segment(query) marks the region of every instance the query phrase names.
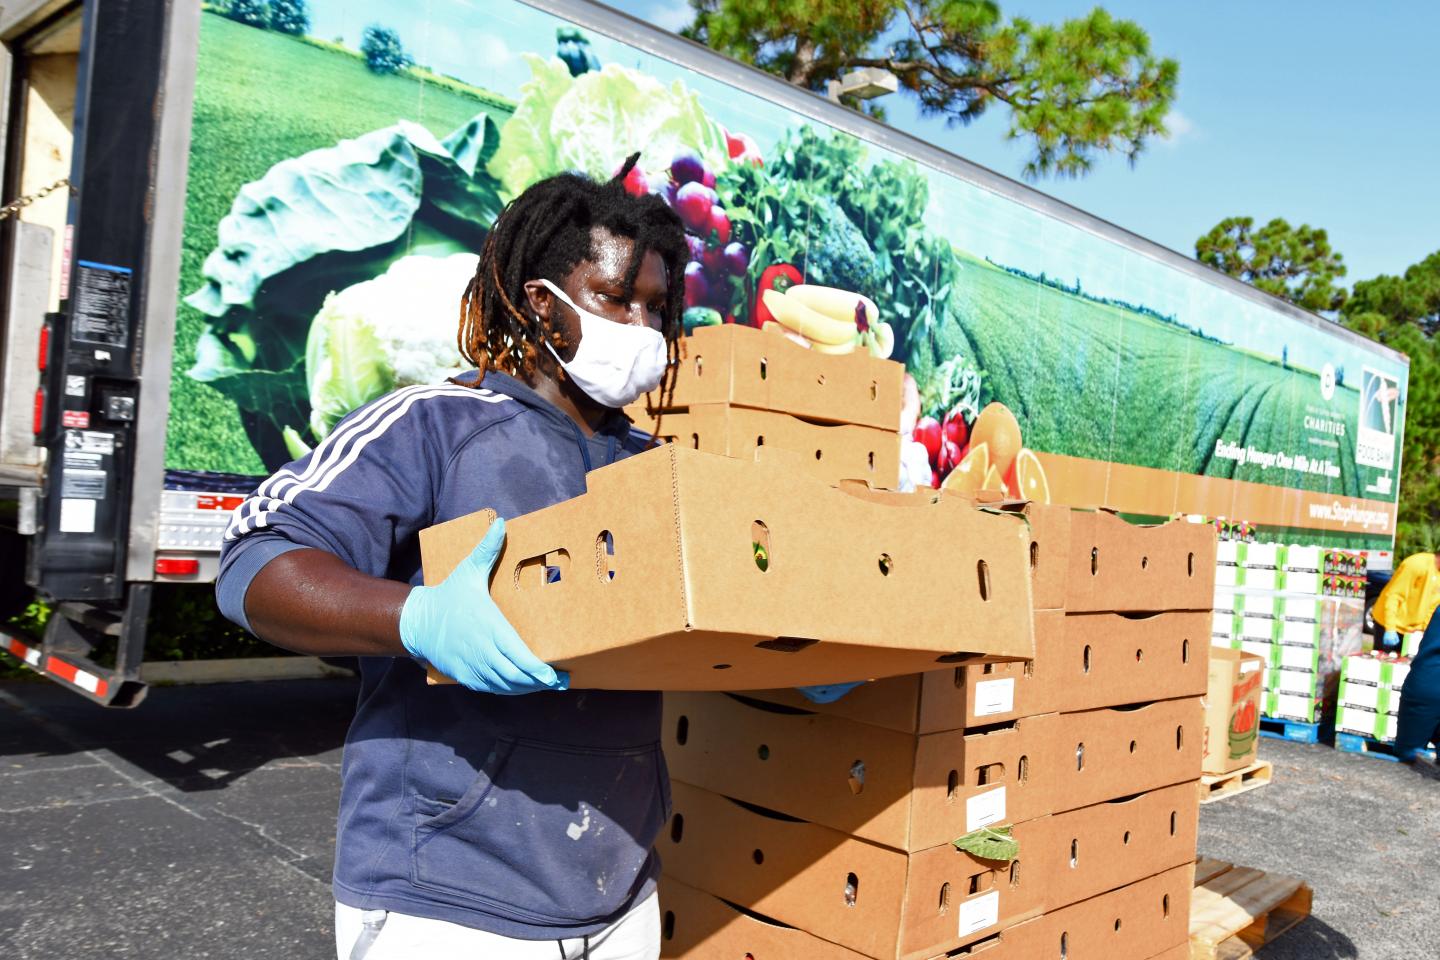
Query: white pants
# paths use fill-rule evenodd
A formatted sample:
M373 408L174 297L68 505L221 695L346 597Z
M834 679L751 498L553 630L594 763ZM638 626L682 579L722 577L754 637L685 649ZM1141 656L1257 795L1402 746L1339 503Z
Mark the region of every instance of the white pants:
M449 922L378 910L362 910L336 902L335 929L338 960L479 960L658 960L661 929L657 894L652 894L609 927L587 938L536 941L511 939Z

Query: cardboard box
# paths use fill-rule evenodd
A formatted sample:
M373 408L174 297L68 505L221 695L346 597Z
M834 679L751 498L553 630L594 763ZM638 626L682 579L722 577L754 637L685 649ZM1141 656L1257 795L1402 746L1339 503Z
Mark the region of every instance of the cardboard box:
M1322 696L1324 691L1324 678L1318 673L1312 670L1281 667L1266 670L1263 689L1267 691L1314 696Z
M862 955L795 928L744 910L667 875L661 878L659 889L661 920L660 956L666 960L855 960L870 960Z
M1316 646L1303 643L1298 644L1281 642L1275 645L1275 655L1278 659L1276 666L1283 669L1295 670L1316 673L1320 670L1320 649Z
M1324 712L1323 698L1299 694L1291 694L1267 691L1262 695L1262 714L1267 717L1297 721L1303 723L1319 723Z
M1260 658L1265 661L1267 667L1278 668L1279 664L1278 646L1269 640L1255 640L1241 639L1238 649L1246 653Z
M903 851L925 850L992 823L1019 822L1197 778L1200 770L1203 718L1200 698L1176 699L1134 708L1029 717L975 734L961 730L917 736L854 721L723 694L666 693L663 744L673 778Z
M1070 534L1070 557L1065 608L1069 612L1141 612L1175 610L1212 610L1215 585L1215 534L1213 526L1179 520L1153 526L1131 525L1109 510L1073 511Z
M1068 960L1190 960L1189 921L1194 873L1193 864L1185 864L1090 899L1017 924L992 938L975 944L973 953L960 953L957 957L981 960L1043 960L1064 957Z
M1336 729L1386 742L1393 742L1397 732L1398 718L1396 714L1347 703L1342 703L1337 707Z
M635 426L661 439L712 454L753 460L757 449L764 447L794 452L806 471L826 482L835 483L848 479L864 480L875 487L893 489L899 486L900 438L897 432L849 424L816 424L788 414L717 404L697 404L684 411L651 414L642 407L626 409L635 421Z
M1218 649L1212 651L1208 676L1208 688L1205 699L1205 727L1203 749L1203 771L1208 774L1222 774L1254 763L1258 741L1258 725L1265 661L1260 657L1240 651Z
M1066 960L1189 960L1188 923L1194 865L1183 865L1102 895L1020 923L946 953L947 960L1033 960L1060 956L1062 938ZM667 876L660 883L662 922L661 957L671 960L858 960L865 956L798 929L762 917ZM1166 950L1160 944L1173 942Z
M999 723L1050 712L1072 712L1198 695L1205 693L1209 642L1205 635L1207 616L1203 611L1178 611L1135 617L1112 613L1065 615L1060 611L1035 612L1036 655L1034 661L975 665L871 682L830 704L814 705L790 687L749 694L763 700L912 733L930 733Z
M849 837L835 830L769 812L678 782L673 785L674 813L656 848L669 875L693 887L874 958L928 958L1025 918L1075 903L1193 860L1198 822L1198 796L1192 783L1180 784L1134 797L1015 824L1012 833L1019 845L1019 858L1009 862L981 860L946 843L910 854Z
M666 397L658 390L647 395L642 403L648 411L681 409L703 404L723 404L781 412L821 422L858 424L898 433L905 367L896 361L874 359L861 349L847 355L830 355L807 349L784 337L741 325L731 324L698 328L680 341L680 362L676 370L673 391Z
M571 672L572 686L617 689L734 689L830 683L918 672L962 659L1033 657L1028 529L1020 516L976 509L963 499L928 490L909 495L831 486L778 463L741 461L668 445L592 471L586 494L511 521L490 589L496 604L539 658ZM491 524L488 510L422 530L420 539L426 583L438 583L471 552Z
M1003 501L994 506L1004 511L1018 513L1025 517L1030 527L1030 554L1032 573L1032 598L1036 610L1064 609L1067 599L1067 586L1070 568L1071 536L1073 510L1067 506L1026 501Z

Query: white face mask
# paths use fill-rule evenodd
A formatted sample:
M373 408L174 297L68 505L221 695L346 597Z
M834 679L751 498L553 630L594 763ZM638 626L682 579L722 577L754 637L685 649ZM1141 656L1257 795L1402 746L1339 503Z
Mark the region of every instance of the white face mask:
M548 280L540 279L542 283L559 299L576 312L580 319L581 339L573 360L563 361L547 339L546 345L568 375L584 392L601 405L617 409L627 405L659 386L667 363L666 343L662 333L649 327L618 323L577 307L564 292Z

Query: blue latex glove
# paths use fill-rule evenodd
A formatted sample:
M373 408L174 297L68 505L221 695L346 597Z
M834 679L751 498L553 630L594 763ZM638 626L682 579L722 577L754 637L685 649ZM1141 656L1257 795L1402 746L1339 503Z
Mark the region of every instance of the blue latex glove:
M864 680L855 682L801 687L796 688L804 697L813 703L820 704L826 704L834 702L865 682Z
M1400 638L1397 632L1393 630L1386 630L1383 636L1383 643L1388 647L1398 647L1400 643Z
M567 690L570 677L536 658L496 606L489 593L489 578L504 541L505 529L503 517L495 521L475 549L439 585L413 587L402 608L399 625L402 644L411 655L472 690L494 694L515 695L544 690Z

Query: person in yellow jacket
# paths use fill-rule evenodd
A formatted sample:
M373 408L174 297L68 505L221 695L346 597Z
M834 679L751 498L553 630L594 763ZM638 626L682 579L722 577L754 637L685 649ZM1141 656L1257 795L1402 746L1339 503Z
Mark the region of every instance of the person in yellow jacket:
M1387 648L1399 648L1401 635L1425 629L1440 603L1440 555L1428 552L1410 555L1398 566L1374 605L1372 616L1385 630L1383 641Z

